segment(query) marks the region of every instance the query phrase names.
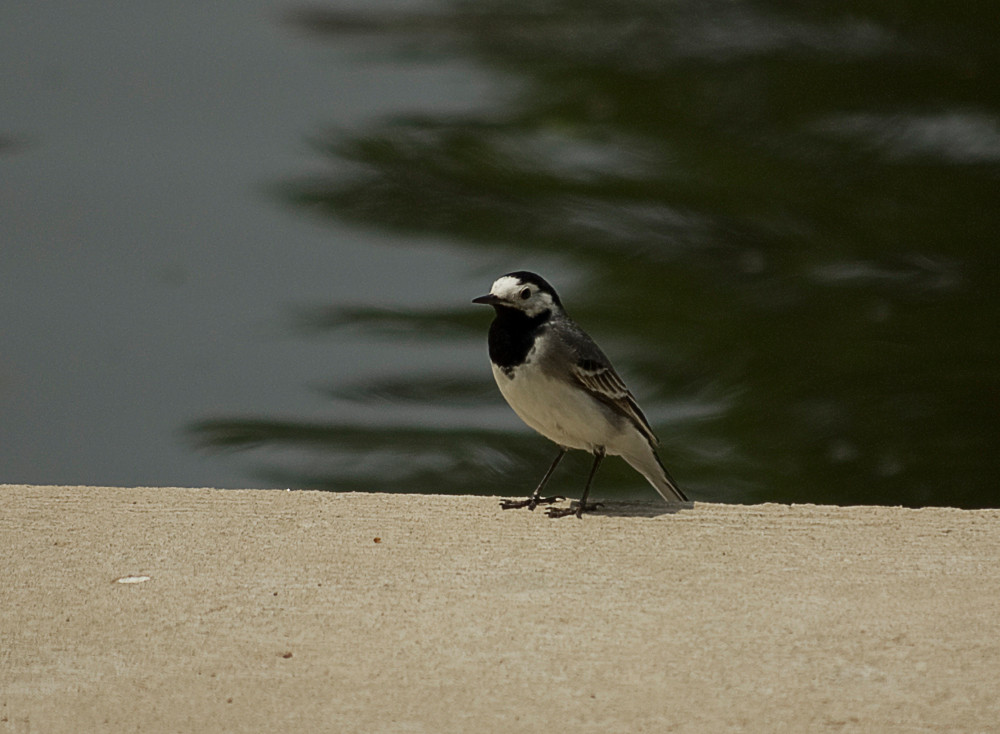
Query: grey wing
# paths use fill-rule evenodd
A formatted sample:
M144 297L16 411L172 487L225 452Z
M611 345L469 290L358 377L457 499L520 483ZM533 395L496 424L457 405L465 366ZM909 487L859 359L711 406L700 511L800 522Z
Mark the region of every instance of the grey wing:
M609 404L632 421L654 448L658 445L658 441L649 424L630 391L611 365L603 360L583 358L579 360L572 369L573 377L588 391L603 402Z

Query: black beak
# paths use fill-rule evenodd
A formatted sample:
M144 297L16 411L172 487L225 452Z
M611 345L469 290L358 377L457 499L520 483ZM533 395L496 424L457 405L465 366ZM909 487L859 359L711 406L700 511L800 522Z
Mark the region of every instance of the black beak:
M478 297L472 300L472 303L479 304L490 305L492 306L502 302L503 300L492 294L482 296Z

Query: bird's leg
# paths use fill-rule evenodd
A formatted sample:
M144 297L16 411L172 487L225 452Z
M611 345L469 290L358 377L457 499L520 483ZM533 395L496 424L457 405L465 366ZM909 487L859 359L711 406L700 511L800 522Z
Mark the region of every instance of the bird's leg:
M603 506L603 503L592 503L588 504L587 501L592 481L605 455L604 447L598 447L595 451L595 459L584 490L580 500L576 508L547 508L547 515L551 518L557 518L575 514L578 518L582 518L582 513L594 511Z
M538 504L551 504L566 498L556 496L550 497L540 497L540 493L555 469L568 450L561 447L559 452L531 496L525 500L501 500L500 504L502 509L516 509L526 507L533 511Z

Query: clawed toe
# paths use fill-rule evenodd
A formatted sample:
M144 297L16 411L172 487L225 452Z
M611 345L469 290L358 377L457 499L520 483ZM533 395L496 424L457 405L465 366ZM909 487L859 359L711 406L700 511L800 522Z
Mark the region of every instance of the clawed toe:
M576 503L575 506L567 508L554 508L550 507L546 511L547 516L551 518L556 518L574 515L581 519L584 512L593 512L604 506L603 503Z
M504 499L500 501L501 508L505 510L514 509L518 509L526 507L533 511L539 504L552 504L564 500L564 497L556 496L551 497L533 497L523 500L516 500Z

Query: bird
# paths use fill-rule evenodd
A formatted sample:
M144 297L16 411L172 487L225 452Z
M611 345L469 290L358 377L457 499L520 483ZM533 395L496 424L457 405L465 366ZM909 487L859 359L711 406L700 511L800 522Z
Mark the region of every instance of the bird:
M515 271L497 278L488 294L473 299L472 303L492 306L496 314L488 333L488 351L494 377L504 399L523 422L559 447L558 453L535 490L526 500L501 500L503 510L558 503L563 497L541 497L542 490L568 450L585 450L595 457L577 509L548 507L547 516L555 518L597 511L603 504L587 502L595 474L607 454L620 456L646 479L669 504L689 501L665 468L656 453L657 438L631 392L598 345L567 313L553 286L542 277L529 271Z

